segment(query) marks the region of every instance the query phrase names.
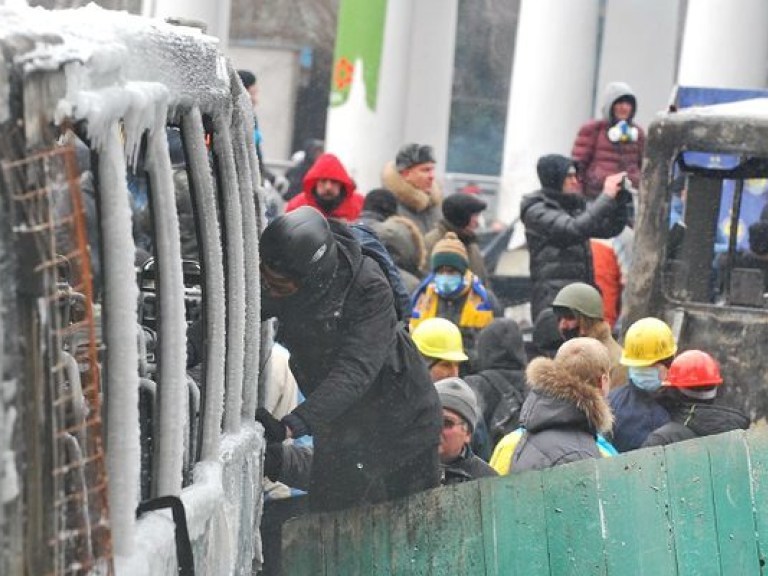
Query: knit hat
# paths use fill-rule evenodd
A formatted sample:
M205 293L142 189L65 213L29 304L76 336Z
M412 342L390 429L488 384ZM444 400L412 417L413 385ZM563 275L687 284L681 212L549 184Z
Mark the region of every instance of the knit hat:
M472 215L482 212L487 206L484 201L475 196L463 193L457 193L449 196L443 201L442 208L443 216L447 222L458 228L463 228L469 224Z
M435 244L431 256L431 268L433 271L442 266L450 266L458 270L463 274L469 266L468 255L467 251L464 245L453 232L447 232L443 238Z
M475 393L461 378L455 377L451 377L440 380L434 384L443 408L451 410L460 415L467 423L472 431L475 428L480 411Z
M398 172L402 171L413 166L430 162L436 162L433 149L428 145L420 145L415 143L411 143L401 147L396 156L395 165Z

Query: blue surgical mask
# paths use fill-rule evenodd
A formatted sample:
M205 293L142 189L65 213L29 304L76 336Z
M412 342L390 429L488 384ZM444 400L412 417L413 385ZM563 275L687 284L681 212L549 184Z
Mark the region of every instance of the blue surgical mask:
M462 286L463 277L461 275L445 274L437 274L435 277L435 285L437 293L442 296L446 296L451 295L459 290Z
M634 385L638 388L647 391L654 391L659 389L662 384L659 373L659 369L653 365L649 367L630 367L628 372L629 378Z

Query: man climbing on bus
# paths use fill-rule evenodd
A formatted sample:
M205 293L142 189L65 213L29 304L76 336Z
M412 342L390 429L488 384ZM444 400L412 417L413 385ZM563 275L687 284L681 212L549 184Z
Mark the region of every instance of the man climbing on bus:
M439 401L425 365L409 335L397 321L391 288L376 261L363 254L348 227L337 221L325 219L316 209L304 206L273 220L261 236L262 316L278 318L277 340L291 352L290 367L307 400L279 421L262 408L257 411L257 420L264 424L266 438L271 442L313 434L314 444L309 491L312 510L329 511L406 496L439 485L438 447L441 423Z

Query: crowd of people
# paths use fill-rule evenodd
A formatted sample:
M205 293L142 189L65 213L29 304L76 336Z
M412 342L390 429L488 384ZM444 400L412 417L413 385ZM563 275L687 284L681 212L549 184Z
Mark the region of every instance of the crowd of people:
M546 154L537 161L540 189L523 196L520 212L530 256L532 339L527 342L518 323L504 315L492 291L476 234L486 203L471 189L444 195L435 176L436 158L430 145L406 143L382 169L380 186L363 195L338 156L315 149L282 213L273 215L261 238L262 318L275 318L282 377L272 379L270 386L297 386L305 400L286 408L261 407L256 414L269 442L264 470L269 479L308 491L311 510L326 511L385 501L437 486L558 465L750 426L742 412L723 404L717 392L724 383L716 360L704 350L679 351L670 327L659 318L642 318L626 328L621 344L621 294L628 281L635 197L645 136L634 120L638 102L627 84L613 82L605 92L604 118L588 122L578 131L571 155ZM312 447L291 442L311 435Z

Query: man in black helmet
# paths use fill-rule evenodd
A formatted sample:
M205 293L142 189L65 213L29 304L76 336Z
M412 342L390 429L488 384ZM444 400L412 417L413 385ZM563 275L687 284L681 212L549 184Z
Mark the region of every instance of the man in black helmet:
M277 340L289 349L291 370L307 400L279 421L261 408L257 414L270 442L313 434L314 446L309 490L312 509L328 511L400 497L439 485L439 463L437 451L441 432L440 404L426 367L408 334L398 325L390 286L376 261L362 254L348 227L334 220L328 221L312 207L301 207L272 221L261 236L262 316L278 318Z

